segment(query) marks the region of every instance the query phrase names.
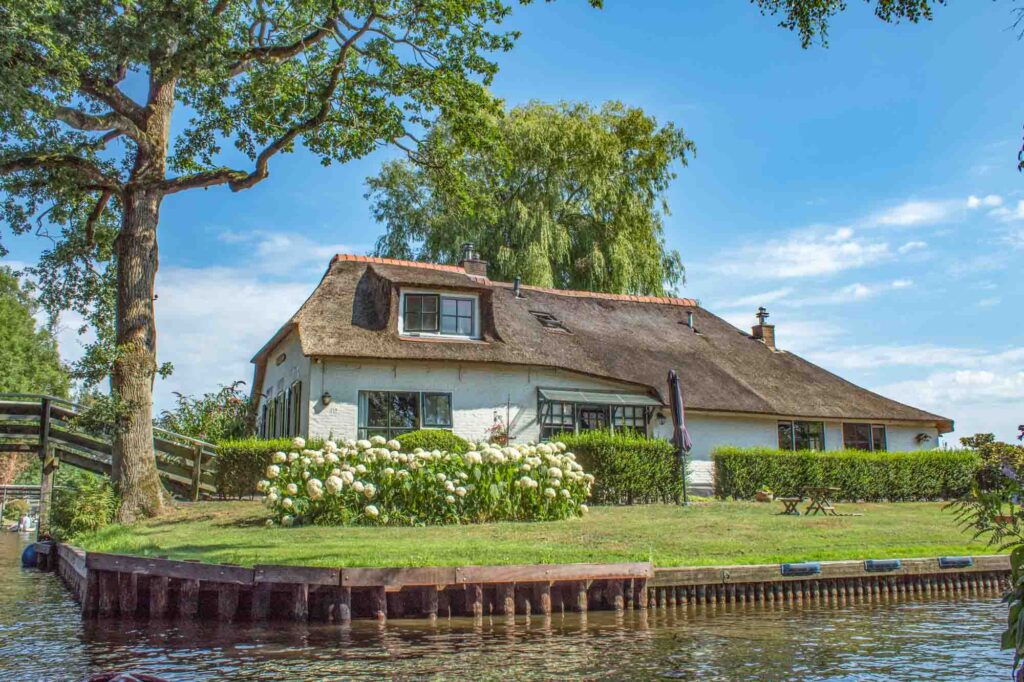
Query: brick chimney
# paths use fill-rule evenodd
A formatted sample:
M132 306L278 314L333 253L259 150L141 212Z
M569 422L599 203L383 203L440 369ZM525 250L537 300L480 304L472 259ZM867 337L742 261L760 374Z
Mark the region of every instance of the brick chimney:
M752 334L753 338L761 341L771 350L776 350L775 337L775 329L774 325L764 323L769 316L768 312L763 306L758 309L756 316L758 324L752 327Z
M464 243L462 246L462 257L459 264L465 270L467 274L483 277L487 277L487 271L488 263L480 258L479 252L477 251L472 243Z

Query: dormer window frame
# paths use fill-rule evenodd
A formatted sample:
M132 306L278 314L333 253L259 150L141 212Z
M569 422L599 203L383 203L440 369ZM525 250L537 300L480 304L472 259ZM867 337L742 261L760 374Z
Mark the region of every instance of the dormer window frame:
M456 339L481 340L481 329L480 298L478 294L467 292L420 288L402 288L400 292L400 300L398 320L398 332L400 337L415 338ZM405 328L406 308L407 296L437 296L437 331L408 331ZM472 332L468 334L449 332L444 332L444 310L446 301L469 301L472 306Z

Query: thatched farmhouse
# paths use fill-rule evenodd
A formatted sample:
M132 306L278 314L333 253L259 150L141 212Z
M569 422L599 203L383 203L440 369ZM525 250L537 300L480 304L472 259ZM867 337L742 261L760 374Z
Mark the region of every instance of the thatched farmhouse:
M693 459L706 459L717 445L829 449L909 450L935 447L938 435L952 430L951 420L889 399L862 388L775 346L774 328L761 317L751 333L736 328L689 299L628 296L546 289L489 280L486 265L470 249L458 267L338 254L312 295L253 358L262 436L300 435L343 438L395 435L418 428L450 429L471 440L506 431L513 442L535 441L566 430L629 428L667 437L672 425L666 405L668 371L675 368L682 378L688 428L694 444Z

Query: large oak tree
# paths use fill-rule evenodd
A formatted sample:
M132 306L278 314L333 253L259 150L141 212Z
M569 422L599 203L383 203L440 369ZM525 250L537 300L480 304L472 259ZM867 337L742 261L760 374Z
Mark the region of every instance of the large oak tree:
M123 498L117 520L124 522L159 512L164 502L152 448L152 388L158 368L153 299L158 260L158 226L162 200L173 193L224 185L237 192L267 179L274 156L304 146L325 163L349 161L389 143L416 154L417 138L439 113L473 112L493 106L485 88L497 70L489 55L511 48L515 36L497 29L510 10L501 0L10 0L0 6L0 181L2 216L16 234L40 228L59 232L57 245L44 259L42 278L56 307L79 297L102 319L102 305L94 302L106 278L117 283L113 319L117 345L110 357L111 385L118 403L113 476Z

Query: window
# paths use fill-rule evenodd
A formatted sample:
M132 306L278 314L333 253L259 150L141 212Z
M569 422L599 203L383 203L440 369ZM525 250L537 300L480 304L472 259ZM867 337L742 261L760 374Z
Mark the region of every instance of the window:
M564 432L575 432L575 407L573 403L548 401L542 401L540 415L541 439L546 440Z
M438 333L438 306L439 296L434 294L425 295L421 294L407 294L404 298L404 332L415 332Z
M473 326L473 314L474 300L465 298L442 297L441 302L441 333L446 334L472 336L474 331Z
M615 429L628 429L637 431L643 433L647 433L647 408L639 406L614 406L612 409L612 424Z
M886 438L886 430L884 425L875 425L859 423L843 423L843 439L845 448L850 449L885 451L887 447Z
M472 296L464 296L429 293L405 293L402 298L402 325L399 333L414 335L429 335L474 337L478 335L477 312L477 299Z
M887 451L886 432L885 425L872 425L871 429L872 433L872 448L876 451Z
M451 399L451 395L446 393L422 393L422 400L423 428L434 428L451 429L453 425Z
M302 393L300 381L294 382L289 390L290 410L290 418L291 416L289 431L286 435L295 436L301 434L301 397Z
M408 391L359 391L358 432L360 438L368 438L378 435L389 439L406 432L424 428L438 428L451 429L453 424L452 417L451 394Z
M571 333L560 320L550 313L534 310L528 311L536 318L545 329L566 333Z
M779 448L785 450L811 450L820 451L824 450L824 424L820 422L794 421L779 421L778 426L778 436Z

